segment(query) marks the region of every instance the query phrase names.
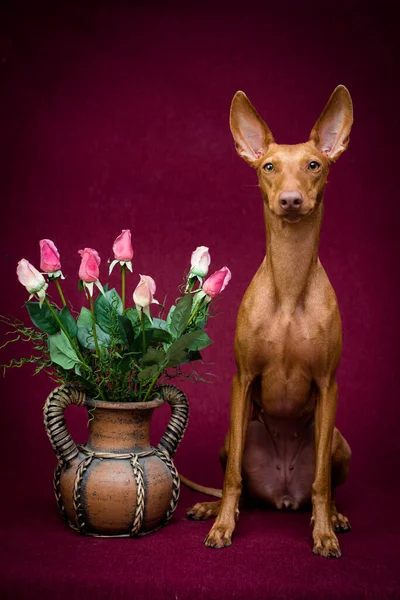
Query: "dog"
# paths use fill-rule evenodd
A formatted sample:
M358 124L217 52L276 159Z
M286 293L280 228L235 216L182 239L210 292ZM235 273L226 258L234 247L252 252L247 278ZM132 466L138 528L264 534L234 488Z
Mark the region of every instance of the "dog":
M193 519L217 518L205 540L206 546L217 548L229 546L239 513L239 502L248 498L283 509L297 509L312 502L313 552L324 557L339 557L341 553L336 533L350 531L349 520L337 511L333 495L334 489L347 479L351 452L350 447L335 425L338 391L335 375L340 361L342 345L341 320L335 293L318 258L318 249L323 210L323 198L329 169L348 146L353 117L352 99L348 91L342 84L336 88L312 130L308 142L295 145L280 145L274 142L272 133L243 92L239 91L233 98L230 115L230 125L238 154L256 170L263 200L267 242L266 255L243 297L238 313L235 340L235 355L237 370L232 383L229 430L219 456L225 473L222 500L197 504L186 513ZM191 485L197 489L219 495L217 490Z

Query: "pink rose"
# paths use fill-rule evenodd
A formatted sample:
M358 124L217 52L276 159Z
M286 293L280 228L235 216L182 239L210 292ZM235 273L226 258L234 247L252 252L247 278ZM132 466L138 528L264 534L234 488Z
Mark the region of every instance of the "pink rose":
M122 230L122 233L118 236L114 242L113 247L114 256L115 260L119 261L128 262L132 260L133 256L133 250L131 242L131 234L130 230Z
M61 269L60 256L58 251L55 245L50 239L44 239L39 241L40 247L40 251L41 257L40 268L43 272L48 273L53 273Z
M209 248L204 246L200 246L192 253L191 258L191 266L190 273L197 276L201 278L207 276L208 270L211 260L209 252Z
M133 294L133 299L135 303L137 310L140 316L141 310L149 319L152 323L152 319L149 306L154 303L159 304L157 300L154 299L154 295L156 291L156 285L154 280L149 276L144 275L140 275L140 281L135 290Z
M17 268L17 274L19 282L24 286L31 295L35 294L39 297L40 305L43 303L48 285L45 280L42 274L32 265L25 259L19 261Z
M99 278L99 267L101 260L96 250L90 248L86 248L83 250L79 250L79 253L82 258L79 270L79 276L82 281L86 283L91 283L96 282Z
M133 299L137 307L141 308L145 308L149 306L153 303L159 303L154 299L154 295L156 291L156 285L154 280L149 276L144 275L140 275L140 281L135 290L133 294Z
M32 265L25 259L19 261L17 268L17 274L19 282L24 285L29 293L35 293L43 288L47 284L42 274Z
M228 267L224 266L224 267L217 271L212 274L203 284L202 288L203 292L212 298L216 296L222 292L225 288L229 282L231 278L231 273Z

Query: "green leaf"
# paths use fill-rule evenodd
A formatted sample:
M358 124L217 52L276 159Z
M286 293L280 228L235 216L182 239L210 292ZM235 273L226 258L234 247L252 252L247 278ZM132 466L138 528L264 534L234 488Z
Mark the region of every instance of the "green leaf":
M193 302L193 298L190 294L186 294L180 301L173 312L170 323L169 328L170 331L175 338L178 338L183 332L186 326L191 314L192 306Z
M164 351L162 350L158 350L154 348L149 348L146 353L143 357L143 364L148 365L161 365L162 363L165 359L166 355Z
M128 372L131 368L131 363L132 357L128 355L124 356L120 359L116 359L112 361L112 368L117 370L122 373L124 373Z
M168 314L167 319L167 326L169 330L172 319L173 314L176 308L176 306L174 305L172 305Z
M152 343L164 343L168 344L172 343L173 339L171 335L168 330L168 326L167 321L157 318L153 318L153 334Z
M141 330L141 324L139 315L137 310L133 308L130 308L125 311L125 315L124 316L129 319L131 323L135 333L135 338Z
M142 326L141 320L138 313L136 309L131 308L126 311L124 316L128 318L132 325L134 332L134 336L135 338L131 344L129 349L137 353L143 353ZM146 315L144 315L145 335L145 353L149 346L152 341L154 332L152 325L150 321Z
M127 317L123 315L118 315L119 330L122 340L127 348L131 349L134 342L135 336L135 331L132 324L131 320Z
M77 324L74 319L69 310L65 305L61 311L60 310L59 316L60 320L71 338L75 338L77 334Z
M62 331L49 337L49 342L50 356L51 360L62 367L67 370L74 368L76 364L81 363L74 348L66 335Z
M35 326L39 329L50 335L57 333L61 329L56 319L46 304L43 304L41 308L38 302L26 302L26 306L30 317Z
M139 353L143 354L143 345L142 332L140 331L137 337L136 336L132 343L130 350L131 350L136 353ZM144 352L145 354L152 341L153 335L153 330L149 329L150 330L145 330L145 347Z
M117 292L115 288L113 288L113 289L105 291L105 297L112 306L114 306L118 314L122 314L123 310L122 300Z
M76 363L74 366L74 370L77 375L80 376L82 375L81 371L81 367L80 363Z
M167 363L166 367L175 367L182 363L186 361L188 357L187 350L202 333L202 331L194 331L183 335L170 346L167 351L166 355Z
M164 343L168 344L172 343L173 339L173 338L169 332L164 330L165 329L153 329L152 343Z
M78 327L89 326L93 325L92 324L92 317L91 312L88 308L82 307L80 314L78 318L77 323Z
M81 346L87 349L91 350L95 350L95 346L94 341L92 325L78 326L77 338ZM110 344L111 337L106 333L96 324L96 330L98 341L99 347L104 348L108 348Z
M206 347L212 343L213 343L205 331L200 331L196 333L199 333L198 337L194 339L191 343L188 344L188 349L191 351L197 351L201 350Z
M138 379L142 381L153 379L156 375L159 369L157 365L153 365L148 367L138 373Z
M162 319L157 318L153 318L153 328L155 329L159 329L163 330L168 331L168 325L166 321Z
M122 301L115 289L111 289L104 294L99 294L95 303L95 316L97 324L108 334L110 330L110 322L113 313L120 315L122 315Z

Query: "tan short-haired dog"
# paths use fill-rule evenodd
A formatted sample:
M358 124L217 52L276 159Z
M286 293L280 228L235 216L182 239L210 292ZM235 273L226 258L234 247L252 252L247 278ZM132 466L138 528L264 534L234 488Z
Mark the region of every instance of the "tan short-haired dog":
M248 496L282 508L297 508L312 500L313 552L323 556L340 556L340 548L335 532L350 531L348 519L337 512L333 497L333 489L346 480L351 452L348 444L335 426L338 391L335 376L340 359L342 342L341 321L335 293L318 258L318 248L323 209L323 196L329 168L347 147L353 119L352 100L345 86L337 86L312 131L308 142L296 145L277 145L266 125L243 92L238 92L232 102L230 124L238 154L256 169L263 198L267 243L266 256L245 294L238 313L235 343L237 371L232 384L230 427L220 454L225 473L222 501L196 504L187 514L194 519L217 517L205 541L206 546L218 548L230 545L243 489Z

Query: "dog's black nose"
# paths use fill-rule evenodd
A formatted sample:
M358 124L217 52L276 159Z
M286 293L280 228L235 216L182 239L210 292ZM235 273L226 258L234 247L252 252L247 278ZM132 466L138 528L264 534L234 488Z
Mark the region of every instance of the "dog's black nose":
M303 202L303 198L300 192L294 191L285 191L280 194L279 199L279 203L281 207L285 210L290 211L298 210Z

